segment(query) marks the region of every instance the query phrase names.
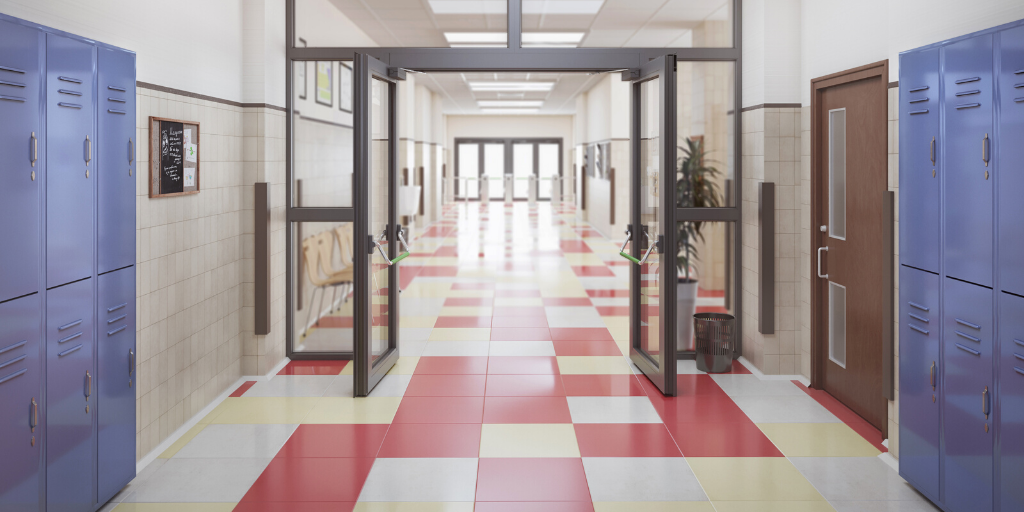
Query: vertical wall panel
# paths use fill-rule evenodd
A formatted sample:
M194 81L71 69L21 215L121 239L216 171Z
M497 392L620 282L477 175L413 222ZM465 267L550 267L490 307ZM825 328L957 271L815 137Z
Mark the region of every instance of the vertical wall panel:
M42 487L41 465L44 441L42 423L44 418L42 406L41 315L40 293L0 304L0 398L0 465L0 510L7 512L35 512L39 510Z
M135 55L127 51L105 48L98 48L98 103L97 107L98 125L98 202L97 206L98 234L98 273L104 273L131 265L135 262L136 240L135 220L136 210L136 158L139 141L135 140L136 103L135 86Z
M939 269L940 198L939 194L940 172L939 157L943 141L939 139L939 109L942 99L939 95L939 49L902 54L900 61L900 85L899 116L901 131L899 141L900 169L899 176L901 237L899 254L902 264L937 273Z

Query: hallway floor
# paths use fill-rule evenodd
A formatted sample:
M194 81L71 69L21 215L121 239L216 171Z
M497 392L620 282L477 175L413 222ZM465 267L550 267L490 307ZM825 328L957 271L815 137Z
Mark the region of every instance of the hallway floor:
M573 210L541 205L460 203L449 208L444 220L422 232L413 243L414 255L403 262L400 361L368 398L352 398L352 367L343 361L292 362L273 378L243 385L151 464L104 511L273 511L618 512L706 512L937 511L880 458L882 435L832 399L789 380L762 380L736 361L730 374L706 375L691 361L680 361L679 397L664 398L623 355L627 350L628 262L617 256L618 246L576 219ZM711 311L721 307L722 298L707 292L698 305Z

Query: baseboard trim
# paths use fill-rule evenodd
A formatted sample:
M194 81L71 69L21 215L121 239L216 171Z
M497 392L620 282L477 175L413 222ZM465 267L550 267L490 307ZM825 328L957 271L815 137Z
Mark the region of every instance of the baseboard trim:
M782 380L789 381L796 380L809 387L810 383L808 379L801 375L767 375L762 372L751 362L741 355L737 360L753 374L761 380Z

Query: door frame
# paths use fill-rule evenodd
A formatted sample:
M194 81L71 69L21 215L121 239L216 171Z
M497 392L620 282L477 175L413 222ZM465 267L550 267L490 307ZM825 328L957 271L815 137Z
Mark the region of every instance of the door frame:
M828 235L816 228L826 223L827 213L822 211L822 200L818 192L828 171L821 145L827 143L821 121L824 112L822 97L827 89L872 78L880 78L879 94L883 97L883 104L888 108L888 88L889 68L888 59L872 63L817 78L811 80L811 216L809 258L811 285L811 389L824 389L824 370L828 359L827 338L827 322L822 321L827 312L824 306L824 298L828 292L827 281L817 277L817 261L815 255L817 248L827 245ZM883 329L883 348L892 346L892 303L888 310L889 327ZM888 272L888 283L882 283L893 291L892 273ZM888 153L882 155L882 164L887 166ZM888 372L890 384L892 364L890 359ZM888 259L892 267L892 255ZM880 395L880 401L887 398ZM889 248L894 243L890 239Z
M539 163L538 144L557 144L559 148L559 162L558 176L564 178L564 149L562 137L546 137L526 138L504 137L456 137L454 141L455 152L453 156L455 169L455 191L459 191L459 178L461 174L459 153L457 149L461 144L478 144L478 177L483 176L485 157L483 147L488 144L504 144L503 176L512 175L514 162L514 157L512 153L512 147L516 144L528 143L534 145L533 166L533 175L539 177ZM456 194L453 198L465 200L465 196L460 196ZM470 197L468 201L480 201L479 195L476 199ZM527 201L527 198L517 199L513 198L513 201ZM547 201L551 199L541 199L538 194L537 201Z

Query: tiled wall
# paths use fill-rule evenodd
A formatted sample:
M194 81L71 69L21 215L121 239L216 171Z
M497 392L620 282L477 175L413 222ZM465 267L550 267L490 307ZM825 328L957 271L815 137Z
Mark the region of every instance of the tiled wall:
M899 87L890 87L888 91L888 190L895 191L894 218L894 276L895 296L899 297L899 146ZM899 414L899 314L899 301L894 301L893 328L894 354L895 352L894 371L895 400L888 403L888 426L889 452L898 458Z

